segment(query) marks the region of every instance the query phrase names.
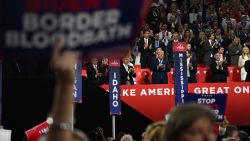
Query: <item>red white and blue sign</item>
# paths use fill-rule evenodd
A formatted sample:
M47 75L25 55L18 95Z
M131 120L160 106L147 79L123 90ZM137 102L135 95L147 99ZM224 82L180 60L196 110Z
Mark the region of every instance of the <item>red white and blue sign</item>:
M227 99L227 94L189 94L185 95L185 103L187 103L192 102L209 106L216 116L216 119L218 123L219 123L223 122L226 109Z
M74 50L82 51L84 56L95 55L95 53L100 53L97 55L107 55L116 52L115 55L119 55L121 49L128 48L133 40L136 36L139 30L146 12L151 1L137 0L59 0L2 0L1 7L1 15L2 23L0 36L2 40L0 46L4 48L2 49L4 57L16 56L14 57L27 57L48 56L50 48L56 38L60 38L65 42L65 47Z
M50 123L49 123L46 121L43 122L30 129L26 131L25 130L25 134L26 136L28 141L38 141L41 136L47 134L47 133L49 129Z
M120 59L109 59L109 96L110 114L113 115L120 115L121 113L121 105L120 88Z
M73 101L77 103L81 103L82 101L82 73L81 75L82 71L82 63L79 63L75 65L74 69L76 78L75 79L74 86Z
M184 103L184 98L185 96L188 92L188 86L187 73L187 69L186 52L186 43L184 42L173 42L174 61L174 77L175 87L174 85L175 90L176 104L179 104Z

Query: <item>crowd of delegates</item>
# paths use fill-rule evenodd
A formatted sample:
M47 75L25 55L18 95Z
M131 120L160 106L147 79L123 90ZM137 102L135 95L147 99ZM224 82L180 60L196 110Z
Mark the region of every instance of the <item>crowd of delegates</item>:
M173 53L172 44L179 41L187 43L187 54L188 79L190 83L196 83L197 81L195 76L197 71L197 65L206 67L210 67L212 76L209 82L226 82L228 74L227 66L234 66L239 68L241 72L241 81L250 81L247 77L247 71L249 71L249 66L244 65L246 61L250 60L250 53L249 49L250 45L250 20L249 16L250 12L250 0L223 0L219 1L209 0L153 0L152 4L148 12L145 23L142 27L140 35L136 40L135 46L131 53L134 65L141 65L141 68L148 68L152 70L153 74L152 79L152 83L168 83L166 73L174 66L173 61ZM164 53L163 64L160 62L158 51L159 47Z
M142 133L142 141L222 141L249 141L249 137L247 133L243 131L238 131L237 127L230 125L225 116L224 122L218 125L215 123L216 117L212 111L207 106L189 103L190 104L177 105L168 115L165 121L153 123L147 127L144 133ZM89 139L99 141L132 141L134 140L132 135L127 133L118 133L116 139L106 138L102 128L97 128L88 136L79 130L72 130L72 117L73 107L72 102L73 98L72 95L74 88L75 72L72 71L77 61L77 55L73 52L67 51L60 54L60 42L55 42L51 65L56 73L57 73L54 96L54 100L51 112L51 117L53 120L49 128L48 134L42 139L46 141L89 141ZM164 55L163 51L159 49L156 60L159 64ZM129 58L128 56L122 59L124 65L129 65ZM159 67L163 72L166 68L163 66L169 64L162 63ZM92 60L94 70L96 67L96 60ZM218 58L219 54L217 53L216 61ZM126 70L130 69L124 66ZM94 137L90 136L94 134Z
M165 52L165 56L170 66L173 67L173 57L172 44L177 41L186 42L188 45L188 74L192 79L190 72L195 73L197 64L201 64L206 67L210 67L212 74L211 82L226 82L226 78L228 74L227 66L235 66L241 68L241 80L245 82L247 73L244 67L245 61L249 60L250 35L249 31L250 27L249 12L250 0L224 0L220 1L204 0L192 0L174 1L154 0L146 18L146 22L143 27L139 38L136 45L140 54L140 60L141 68L151 68L150 66L156 55L155 50L160 47ZM196 80L188 79L192 82L196 82ZM190 55L192 61L190 64Z

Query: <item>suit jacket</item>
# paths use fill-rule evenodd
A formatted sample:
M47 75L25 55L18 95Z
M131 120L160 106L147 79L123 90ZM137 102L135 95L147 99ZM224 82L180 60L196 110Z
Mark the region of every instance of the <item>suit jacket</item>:
M164 52L166 48L164 44L161 40L157 40L159 41L159 44L157 48L156 44L156 40L153 40L152 43L153 52L155 52L158 47L159 49L159 47L162 48L162 49Z
M250 60L247 60L245 63L244 68L245 66L245 70L247 73L246 80L244 81L249 82L250 82Z
M144 47L145 43L144 38L142 38L138 41L137 46L138 44L138 51L141 52L141 55L148 53L152 53L154 50L153 49L153 45L151 50L149 47L148 48L144 49ZM148 46L149 46L152 44L152 41L149 37L148 42Z
M152 83L155 84L160 84L161 82L160 78L161 80L162 78L163 83L166 83L167 85L168 81L168 77L167 72L168 72L172 69L171 68L168 61L165 59L164 58L162 64L165 65L165 69L161 68L157 69L157 67L159 64L160 63L158 59L156 58L155 57L152 61L152 62L150 66L151 71L153 72L152 77Z
M190 73L190 77L188 78L188 82L191 83L197 83L196 75L197 71L197 63L196 59L192 58L191 60L190 58L190 63L192 63L192 65L189 69Z
M173 46L172 46L174 41L173 40L169 42L167 47L166 50L166 51L168 55L167 54L168 58L168 61L171 67L174 67L173 58Z
M128 81L129 81L132 86L134 83L133 78L137 77L136 76L136 73L134 72L127 72L123 64L121 64L120 69L120 74L121 78L120 76L121 81L121 85L126 85L127 81ZM129 66L129 68L131 67L133 66ZM128 80L128 76L129 76L129 80Z
M217 64L215 60L213 60L210 67L212 75L211 78L211 82L226 82L227 80L227 76L229 75L227 65L225 64L222 65L222 67L217 67Z
M250 40L250 33L247 34L247 35L243 33L240 35L240 39L243 46L244 42L245 44L247 40Z
M150 39L148 39L148 48L144 49L144 45L145 43L144 38L141 38L138 43L138 51L141 52L141 57L140 61L141 65L142 68L146 68L149 67L151 60L151 58L153 54L154 49L152 45L152 40ZM151 44L152 48L149 48L149 47Z
M211 54L213 54L212 51L213 53L212 48L212 47L209 41L207 40L204 45L203 50L204 48L204 59L203 63L204 61L204 66L209 66L211 57Z
M95 74L96 76L96 71L93 65L94 64L89 64L91 65L87 66L87 78L93 82L99 85L101 85L102 81L101 83L102 77L97 76L96 78ZM97 65L98 73L103 73L102 69L100 65Z

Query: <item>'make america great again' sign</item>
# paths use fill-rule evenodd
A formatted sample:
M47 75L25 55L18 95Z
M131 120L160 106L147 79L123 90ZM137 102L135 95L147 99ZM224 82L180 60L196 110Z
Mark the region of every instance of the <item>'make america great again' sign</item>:
M1 39L2 37L1 45L4 56L22 54L23 57L26 54L33 56L36 55L40 55L44 52L48 51L55 39L60 37L65 43L65 48L69 48L75 50L79 50L87 54L92 51L98 51L109 48L127 48L136 34L139 25L148 6L151 1L137 0L57 0L2 0L1 8L2 17L3 26L1 26Z

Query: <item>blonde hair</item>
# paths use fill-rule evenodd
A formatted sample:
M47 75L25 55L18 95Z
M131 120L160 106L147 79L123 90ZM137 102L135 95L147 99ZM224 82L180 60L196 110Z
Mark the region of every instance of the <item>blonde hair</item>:
M166 125L166 121L159 121L161 122L156 122L151 124L146 128L145 137L144 141L164 141L165 139Z
M249 59L250 57L250 51L248 47L246 47L246 46L242 48L242 58L246 57L245 56L245 54ZM248 49L249 51L247 54L245 52L244 54L244 49Z

